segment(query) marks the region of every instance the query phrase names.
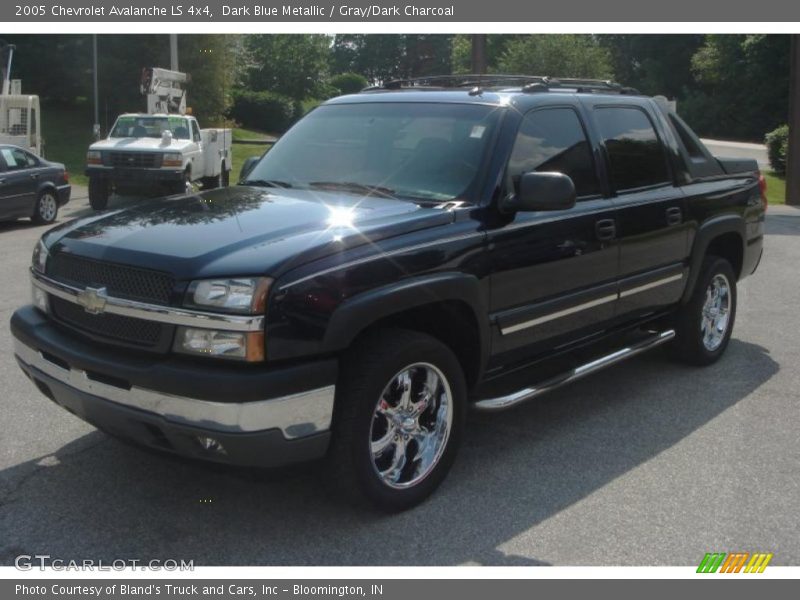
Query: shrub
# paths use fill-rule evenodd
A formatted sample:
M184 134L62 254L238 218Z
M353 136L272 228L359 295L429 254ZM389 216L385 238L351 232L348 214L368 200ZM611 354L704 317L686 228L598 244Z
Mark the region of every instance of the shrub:
M244 127L272 133L283 133L291 126L296 117L296 110L294 101L290 98L277 93L266 91L236 91L233 95L233 102L230 112L230 116Z
M789 130L788 125L783 125L766 134L765 139L765 143L767 147L768 157L771 167L777 174L784 175L786 171L786 164L788 145L788 138Z
M337 90L340 95L357 93L367 86L368 82L366 78L359 74L353 73L343 73L330 78L329 85Z

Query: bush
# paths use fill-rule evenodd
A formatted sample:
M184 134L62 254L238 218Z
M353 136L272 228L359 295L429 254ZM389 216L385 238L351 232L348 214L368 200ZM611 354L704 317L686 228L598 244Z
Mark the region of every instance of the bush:
M330 78L329 85L337 90L339 94L343 95L356 93L367 87L368 83L367 79L360 74L352 73L343 73Z
M768 157L772 170L781 175L784 175L786 171L786 164L788 145L788 138L789 130L788 125L783 125L766 134L765 139L765 143L767 147Z
M296 109L294 101L290 98L273 92L263 91L258 92L250 91L236 91L233 95L233 102L230 112L230 116L244 127L272 133L283 133L290 127L296 118Z

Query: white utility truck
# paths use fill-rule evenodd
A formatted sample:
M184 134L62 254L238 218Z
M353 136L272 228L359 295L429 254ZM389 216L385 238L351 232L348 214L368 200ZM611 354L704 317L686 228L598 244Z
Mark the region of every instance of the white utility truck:
M147 96L148 113L125 113L118 117L107 138L91 145L87 153L86 174L89 178L89 198L92 209L105 210L110 194L158 196L168 194L191 193L197 183L206 189L228 185L231 166L231 146L232 138L230 129L200 129L197 120L187 112L184 84L189 80L187 74L158 68L143 70L141 91Z
M44 156L41 135L39 96L22 94L21 89L21 81L17 79L10 79L11 66L14 52L14 46L6 46L2 49L7 52L7 63L3 65L2 90L0 94L0 144L8 144L18 146L42 157Z

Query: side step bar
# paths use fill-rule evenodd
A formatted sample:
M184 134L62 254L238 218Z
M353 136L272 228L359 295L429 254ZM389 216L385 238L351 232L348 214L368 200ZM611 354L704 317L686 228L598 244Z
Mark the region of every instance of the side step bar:
M480 411L498 411L510 408L547 392L553 390L646 351L669 341L675 337L675 330L667 330L656 334L648 338L582 365L572 370L549 379L539 384L500 397L483 399L476 402L473 406Z

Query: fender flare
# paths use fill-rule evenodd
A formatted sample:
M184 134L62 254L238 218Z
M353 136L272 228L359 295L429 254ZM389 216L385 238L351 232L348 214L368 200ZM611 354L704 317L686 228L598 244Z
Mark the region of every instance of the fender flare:
M487 301L482 292L478 278L473 275L455 272L447 272L409 278L362 293L346 301L334 311L327 326L323 342L326 350L335 351L347 348L359 334L371 325L384 318L399 314L407 310L444 301L459 301L469 305L477 326L481 371L486 365L490 336Z
M700 269L708 247L714 239L724 234L733 233L737 234L741 240L743 256L745 249L745 221L739 214L727 214L715 217L701 224L695 237L689 260L689 274L687 284L680 303L688 302L692 294L699 275Z

